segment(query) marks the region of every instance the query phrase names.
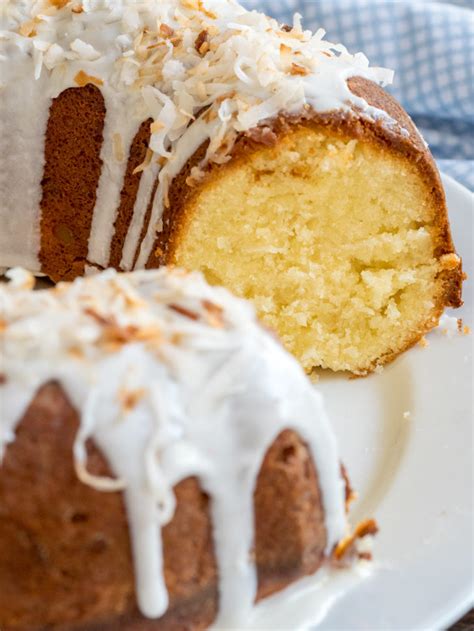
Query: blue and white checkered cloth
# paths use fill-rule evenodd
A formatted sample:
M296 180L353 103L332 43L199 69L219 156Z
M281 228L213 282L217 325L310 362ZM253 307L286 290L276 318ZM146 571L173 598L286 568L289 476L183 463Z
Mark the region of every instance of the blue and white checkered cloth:
M292 15L296 12L303 14L303 26L314 31L321 26L326 30L328 40L342 43L353 53L363 51L373 65L389 67L395 70L395 81L390 90L409 112L422 132L442 170L474 191L474 0L429 1L425 0L242 0L245 6L262 10L285 23L292 23Z

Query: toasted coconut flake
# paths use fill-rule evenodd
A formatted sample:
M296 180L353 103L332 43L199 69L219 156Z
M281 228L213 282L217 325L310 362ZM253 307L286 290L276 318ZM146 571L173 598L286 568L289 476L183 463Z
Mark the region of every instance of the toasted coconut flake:
M99 78L88 74L82 70L81 70L75 75L74 80L79 87L83 87L89 84L92 84L98 86L102 86L104 82Z
M170 41L175 48L179 47L180 46L182 42L182 38L178 37L174 37L170 39Z
M280 55L284 58L288 58L292 53L292 49L286 45L282 43L280 45Z
M103 326L107 326L115 323L113 318L109 316L105 316L99 313L91 307L84 308L84 313L94 319L98 323Z
M84 10L82 5L76 5L72 7L71 11L76 14L79 14L83 12Z
M218 115L216 110L211 106L206 110L202 116L203 120L208 121L206 122L211 122L216 119L217 119Z
M146 388L137 388L139 389L131 390L121 389L118 394L121 407L123 412L127 413L134 409L140 401L145 396L146 392Z
M290 74L294 75L298 75L305 76L309 74L310 74L310 70L307 68L295 63L292 63L291 66L290 70Z
M200 9L198 0L181 0L181 2L182 6L188 9L194 10L197 11Z
M341 471L341 475L344 481L345 485L345 505L346 513L348 513L350 506L357 498L357 494L351 485L348 475L346 467L341 463L340 467Z
M180 345L182 342L184 338L184 336L183 334L179 332L176 332L172 334L170 338L170 343L174 345Z
M0 320L0 333L5 331L7 328L7 322L5 320L1 319Z
M217 15L213 12L207 9L204 5L202 0L198 0L198 7L199 11L203 13L207 17L211 19L217 19Z
M153 151L149 148L148 148L143 162L133 170L132 174L134 175L139 173L145 170L150 164L152 160L153 155Z
M368 535L375 535L378 531L378 527L376 521L373 519L368 519L359 523L352 534L340 540L334 549L333 554L333 558L338 561L345 557L349 552L353 551L355 542L360 539Z
M206 318L208 323L215 328L224 328L224 319L223 317L224 311L222 307L206 299L201 302L203 306L206 311Z
M165 39L173 37L173 36L175 32L173 28L172 28L168 25L164 23L161 23L159 29L160 33Z
M170 309L190 319L195 320L195 321L199 319L199 314L188 309L180 305L173 303L172 303L168 305Z
M70 347L67 350L68 355L77 359L83 359L84 357L84 353L82 349L78 346L74 345Z
M50 5L51 5L57 9L59 9L58 10L63 8L68 4L69 0L49 0Z
M42 21L40 18L36 17L23 23L19 28L17 32L24 37L29 37L29 38L37 36L37 32L36 28L38 24Z
M198 51L201 55L205 55L210 49L210 45L208 41L204 41L199 48Z
M121 326L116 324L110 324L104 328L103 334L100 342L106 346L111 350L114 350L126 344L130 343L134 340L138 330L138 326L134 325Z

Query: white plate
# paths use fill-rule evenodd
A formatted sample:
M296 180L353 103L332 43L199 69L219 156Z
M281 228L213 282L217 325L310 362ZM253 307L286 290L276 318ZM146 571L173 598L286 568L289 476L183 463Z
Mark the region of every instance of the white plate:
M420 630L444 628L459 618L471 606L473 590L473 474L472 466L473 378L472 353L474 336L455 333L450 338L439 329L427 336L428 348L414 347L379 374L356 380L325 374L319 383L340 443L341 454L360 497L351 513L353 522L374 514L381 528L374 547L374 574L338 600L318 628L330 630ZM469 278L464 285L464 307L449 314L462 319L473 329L473 237L474 195L450 178L444 177L454 239Z

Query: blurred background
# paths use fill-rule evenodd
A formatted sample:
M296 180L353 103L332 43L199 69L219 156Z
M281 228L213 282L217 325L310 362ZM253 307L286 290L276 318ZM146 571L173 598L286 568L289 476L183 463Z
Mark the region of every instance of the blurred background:
M449 0L439 1L417 0L242 0L246 7L262 10L284 23L291 23L295 12L303 15L303 28L314 30L321 27L327 31L326 39L346 46L351 53L363 51L373 65L395 69L394 85L388 88L402 103L422 132L441 169L474 191L474 0Z

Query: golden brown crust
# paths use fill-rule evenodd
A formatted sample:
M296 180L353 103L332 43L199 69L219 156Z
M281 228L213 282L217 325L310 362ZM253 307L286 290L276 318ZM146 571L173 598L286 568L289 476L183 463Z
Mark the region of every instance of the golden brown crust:
M77 415L59 385L51 382L38 392L17 429L16 440L8 448L0 470L0 628L4 631L39 631L43 629L93 631L175 631L204 629L215 617L217 605L217 573L213 549L208 497L202 492L196 479L187 479L176 486L177 509L172 522L163 529L165 578L170 596L170 610L158 622L145 619L137 611L127 522L121 495L117 493L102 493L84 485L77 479L72 462L72 445L78 425ZM258 566L259 598L283 587L296 578L316 570L322 561L326 538L317 476L307 449L293 431L283 431L267 454L258 479L255 497L256 531L256 557ZM90 443L88 469L96 474L110 474L104 459L96 448Z
M54 280L70 279L83 274L88 250L88 242L96 198L96 191L102 168L100 154L103 138L102 134L105 116L105 105L100 89L90 84L80 88L70 88L60 94L51 105L45 140L45 163L42 182L41 219L41 243L39 257L43 271Z

